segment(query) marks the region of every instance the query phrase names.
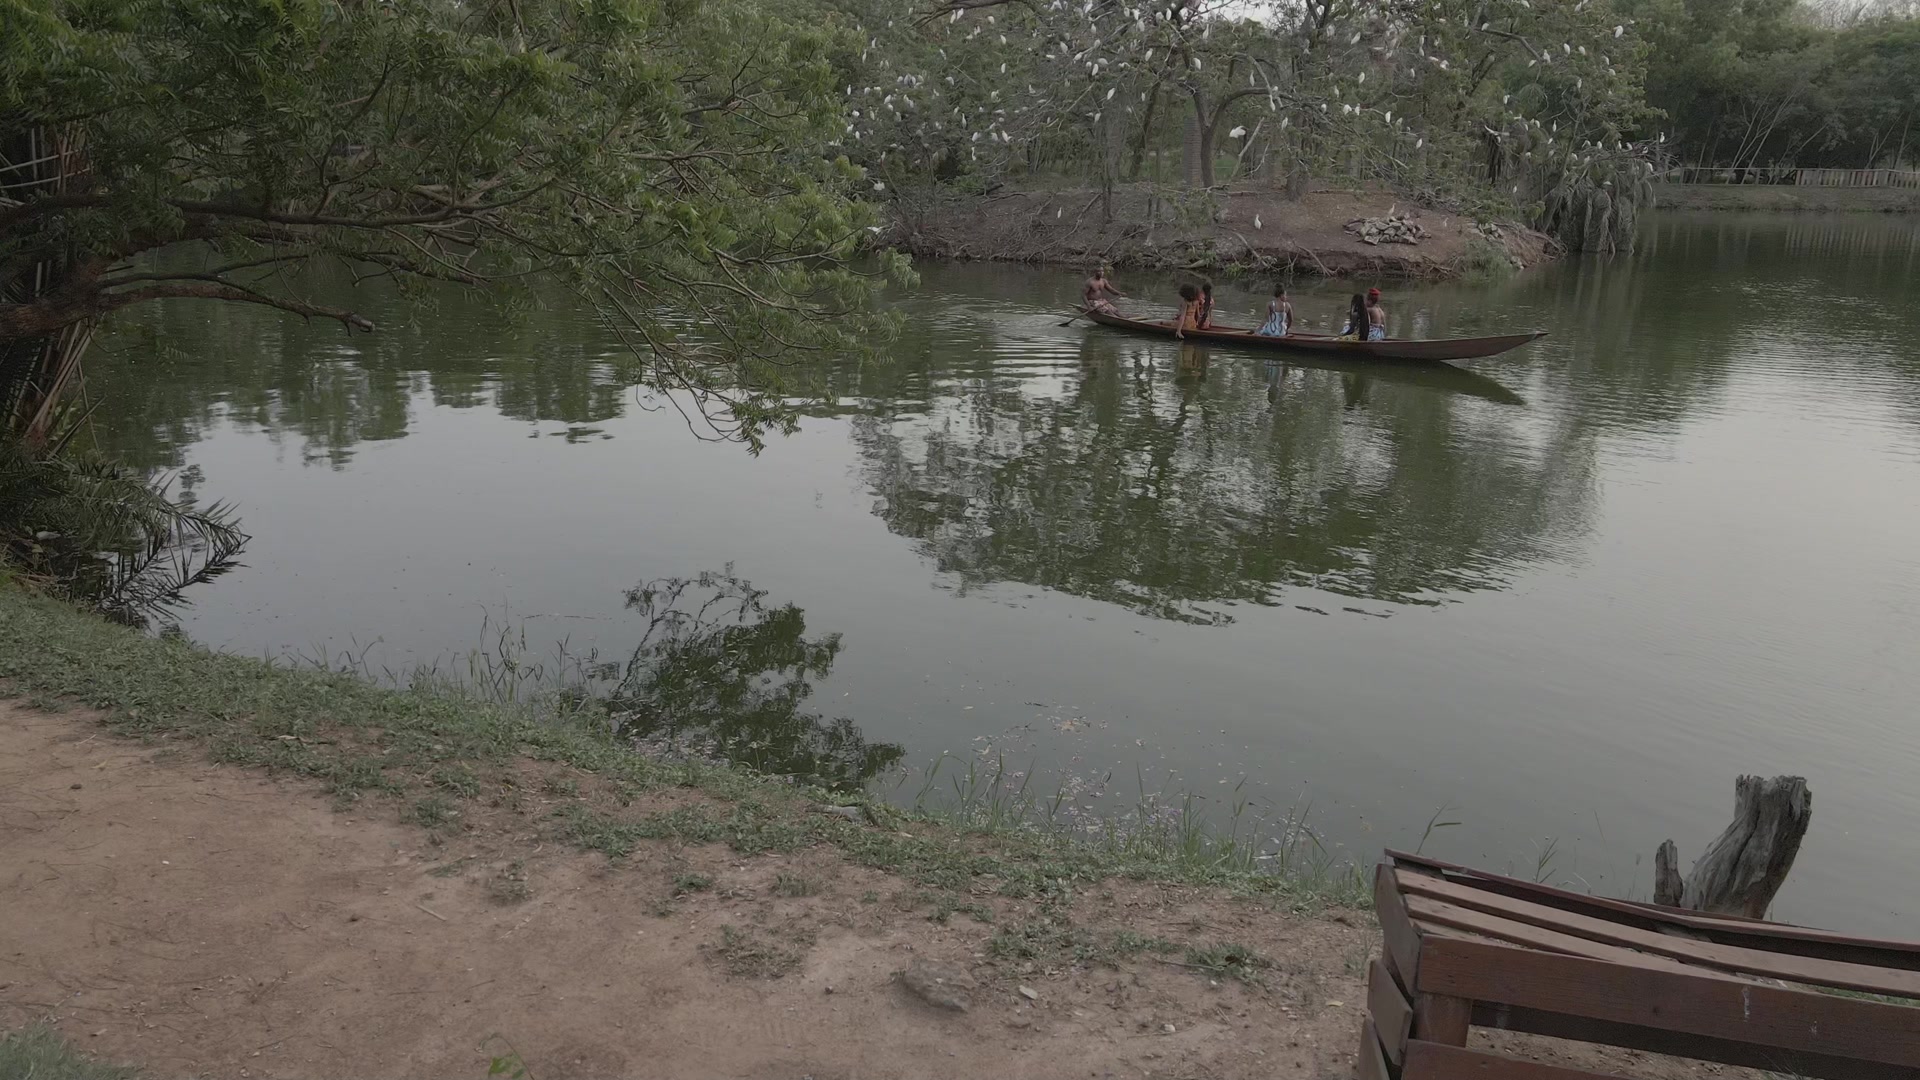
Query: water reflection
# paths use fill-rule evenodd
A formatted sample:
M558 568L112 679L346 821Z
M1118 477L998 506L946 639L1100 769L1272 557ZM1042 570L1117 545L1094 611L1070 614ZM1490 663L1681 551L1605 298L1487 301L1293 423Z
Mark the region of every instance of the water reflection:
M808 639L803 611L793 604L769 606L765 592L727 571L649 581L626 592L626 608L645 621L645 628L606 704L622 732L653 750L719 759L839 788L857 788L903 758L902 746L867 740L850 718L830 719L804 707L816 682L827 677L842 646L838 633Z
M1212 345L1203 354L1065 320L1079 278L1014 266L930 266L899 304L910 325L886 366L822 365L834 397L759 457L691 440L675 414L644 415L612 341L568 307L505 313L452 296L410 322L390 297L377 335L351 338L271 312L182 303L118 323L88 367L97 441L140 464L189 466L200 499L236 498L254 540L245 568L196 594L186 632L239 653L308 651L382 638L394 670L465 649L477 606L509 605L577 647L620 658L634 724L653 738L851 784L897 760L1019 746L1039 790L1063 775L1161 769L1208 788L1244 767L1248 793L1283 807L1308 783L1326 838L1356 851L1416 842L1436 805L1469 805L1437 854L1517 868L1551 835L1586 889L1643 895L1647 839L1721 827L1729 768L1809 775L1825 801L1782 914L1890 935L1913 923L1898 869L1920 857L1888 823L1920 814L1901 779L1913 773L1914 509L1920 504L1920 309L1906 293L1920 265L1920 221L1882 217L1761 219L1652 217L1632 258L1571 260L1509 281L1389 288L1390 330L1419 337L1550 330L1526 350L1453 368L1362 367ZM629 609L605 586L731 562L853 643L847 652L780 604L655 628L660 586ZM1292 295L1304 329L1329 329L1353 288L1299 283ZM1215 288L1223 323L1252 323L1271 292L1259 282ZM728 586L694 582L680 596L695 611ZM1171 280L1122 282L1132 296L1171 294ZM745 711L753 725L716 726L712 717Z
M1491 380L1456 369L1369 371L1359 364L1279 362L1244 351L1144 340L1096 328L1076 344L1071 377L1045 379L1018 365L953 371L913 388L860 393L870 406L852 421L878 514L894 532L913 538L937 566L970 587L1008 580L1093 597L1163 618L1215 623L1229 620L1223 602L1276 603L1285 586L1310 586L1365 599L1431 603L1448 594L1497 587L1561 533L1581 528L1589 487L1568 478L1584 469L1578 445L1537 454L1510 418L1463 412L1455 385L1480 390L1483 397L1518 400ZM991 356L1017 349L981 322L976 353Z
M1427 603L1506 585L1524 566L1564 556L1591 527L1596 446L1609 433L1658 433L1718 405L1732 364L1801 363L1839 322L1853 350L1826 362L1875 374L1890 397L1920 421L1920 364L1902 343L1920 336L1920 310L1886 291L1920 263L1920 229L1889 239L1881 222L1754 223L1721 217L1709 222L1654 218L1634 259L1572 263L1502 284L1424 288L1393 308L1394 333L1441 336L1546 326L1558 336L1479 372L1446 365L1367 365L1135 339L1104 327L1060 327L1043 306L1072 303L1073 277L997 267L926 267L923 288L899 300L913 327L887 367L828 366L835 402L809 408L812 417L848 419L877 516L965 589L1004 581L1051 588L1175 620L1222 622L1232 602L1276 603L1283 588L1303 585L1370 600ZM584 314L564 308L506 311L457 291L418 311L397 294L368 300L382 331L350 338L260 309L188 304L142 308L117 322L92 370L101 446L137 466L180 467L186 447L222 423L262 432L307 463L344 470L361 444L405 437L426 408L487 409L520 421L567 425L529 433L591 443L618 436L601 426L638 406L618 345ZM1305 327L1335 316L1348 288L1306 285L1295 292ZM1221 287L1222 319L1245 321L1265 291ZM1815 292L1833 301L1796 322L1777 315ZM1801 263L1819 259L1821 286Z
M140 468L175 468L183 464L185 448L222 423L263 432L278 445L291 447L303 462L344 469L362 444L406 437L421 407L488 408L513 419L587 425L622 415L631 402L630 381L622 376L625 354L585 312L505 310L472 294L449 290L424 299L364 287L362 308L381 326L377 333L351 335L270 312L206 303L143 305L118 314L89 364L89 389L102 400L93 439L109 456Z

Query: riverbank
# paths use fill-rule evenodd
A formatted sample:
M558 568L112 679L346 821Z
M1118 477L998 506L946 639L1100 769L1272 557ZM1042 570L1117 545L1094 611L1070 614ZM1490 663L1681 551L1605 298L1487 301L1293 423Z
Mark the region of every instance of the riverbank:
M1408 279L1446 279L1474 273L1508 273L1546 260L1551 243L1544 235L1510 222L1491 228L1455 212L1422 207L1394 193L1362 190L1315 190L1295 201L1266 188L1222 191L1217 219L1203 201L1175 202L1156 190L1142 186L1116 190L1111 222L1104 220L1099 190L1003 191L981 196L947 195L927 205L896 204L890 243L918 257L1088 266L1098 263L1124 268ZM1425 233L1415 243L1367 242L1346 227L1352 220L1405 218Z
M0 883L0 1031L50 1025L83 1055L139 1063L149 1076L483 1076L496 1058L517 1058L537 1077L1172 1076L1330 1078L1349 1074L1375 929L1349 874L1267 871L1204 837L1077 840L980 818L943 822L866 803L835 811L823 793L731 769L646 759L560 714L535 715L440 691L388 692L335 673L293 670L132 633L61 605L0 586L0 719L0 849L15 872ZM1487 1043L1558 1064L1623 1065L1602 1051L1500 1037ZM1678 1080L1707 1070L1634 1057L1635 1075Z
M1782 185L1662 184L1654 188L1657 205L1660 209L1746 211L1920 213L1920 189L1884 188L1850 188Z

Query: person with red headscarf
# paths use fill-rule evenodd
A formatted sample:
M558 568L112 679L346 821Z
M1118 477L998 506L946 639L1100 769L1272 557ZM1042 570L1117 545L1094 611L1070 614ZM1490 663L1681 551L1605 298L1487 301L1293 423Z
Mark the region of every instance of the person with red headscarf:
M1380 303L1381 293L1378 288L1370 288L1367 293L1365 310L1366 320L1366 332L1363 340L1377 341L1386 339L1386 313Z

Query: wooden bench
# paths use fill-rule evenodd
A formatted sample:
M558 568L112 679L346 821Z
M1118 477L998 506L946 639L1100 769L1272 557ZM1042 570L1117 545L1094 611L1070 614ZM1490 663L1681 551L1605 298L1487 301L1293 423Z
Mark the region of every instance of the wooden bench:
M1807 928L1590 896L1391 850L1376 872L1375 905L1384 938L1381 958L1372 961L1357 1073L1362 1080L1604 1080L1603 1075L1466 1047L1471 1027L1523 1032L1827 1080L1920 1080L1920 943L1876 941Z

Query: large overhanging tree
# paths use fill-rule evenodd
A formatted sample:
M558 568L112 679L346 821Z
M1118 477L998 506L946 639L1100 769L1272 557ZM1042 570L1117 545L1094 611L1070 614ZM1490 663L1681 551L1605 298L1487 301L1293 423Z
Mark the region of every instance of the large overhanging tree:
M640 381L670 394L702 430L757 441L788 423L796 357L855 347L875 321L866 308L876 279L848 264L871 214L855 197L868 181L826 146L844 128L828 33L782 18L783 4L719 0L8 0L0 4L0 405L16 435L47 423L47 402L69 385L85 327L127 305L166 299L250 303L338 323L350 333L377 329L355 306L355 292L315 291L338 276L300 273L318 259L349 265L362 277L497 290L562 284L589 299L641 357Z

